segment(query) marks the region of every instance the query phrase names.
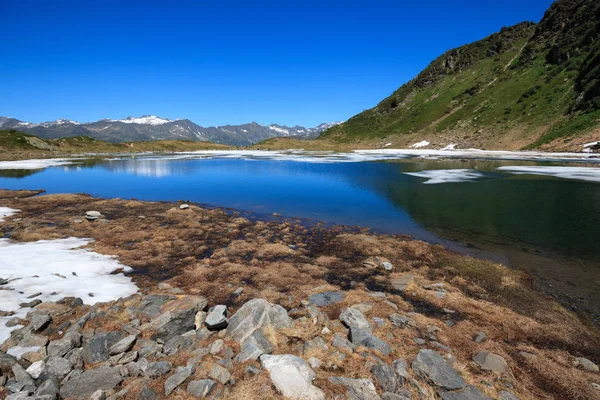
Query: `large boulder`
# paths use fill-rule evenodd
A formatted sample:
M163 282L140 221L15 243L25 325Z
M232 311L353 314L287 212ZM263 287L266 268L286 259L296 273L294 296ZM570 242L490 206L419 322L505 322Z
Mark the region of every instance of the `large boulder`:
M325 393L311 383L317 375L304 360L296 356L289 354L284 355L263 355L260 359L262 367L268 371L275 387L285 398L301 400L325 400Z
M98 390L108 391L117 387L123 380L118 367L111 368L104 366L100 368L89 370L74 375L60 387L60 396L63 398L86 399Z
M229 320L229 324L227 328L227 335L235 340L239 343L241 343L258 331L268 329L279 330L279 329L293 326L293 321L287 314L286 310L282 307L278 305L274 305L263 299L253 299L244 304Z
M347 395L350 400L382 400L377 393L374 385L372 381L367 379L353 379L342 377L330 377L329 381L334 384L344 385L347 389Z
M466 382L454 369L446 360L433 350L424 349L420 350L412 364L412 367L417 376L431 384L444 389L453 390L461 389L466 386Z

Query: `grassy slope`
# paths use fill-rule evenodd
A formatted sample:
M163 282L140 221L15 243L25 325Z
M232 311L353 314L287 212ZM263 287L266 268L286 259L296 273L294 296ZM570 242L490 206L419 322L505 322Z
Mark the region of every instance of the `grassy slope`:
M396 144L408 145L424 138L441 147L451 142L488 148L501 147L538 147L559 139L592 130L599 125L600 116L598 90L600 57L596 21L581 15L587 13L599 14L600 7L591 0L580 2L562 0L551 8L538 26L528 23L519 24L477 42L449 51L434 61L420 74L373 108L357 115L346 122L325 132L321 138L339 142L390 141ZM563 19L574 26L564 28Z
M0 160L8 160L25 158L46 157L82 153L109 153L158 152L185 151L228 149L232 147L223 145L205 142L185 141L165 141L135 142L131 148L121 143L110 143L98 140L85 136L47 140L43 140L31 135L12 130L0 130Z

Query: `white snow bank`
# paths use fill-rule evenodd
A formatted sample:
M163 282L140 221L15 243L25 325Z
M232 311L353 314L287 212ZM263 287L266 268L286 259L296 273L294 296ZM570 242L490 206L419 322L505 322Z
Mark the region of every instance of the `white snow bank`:
M91 239L70 238L66 239L51 240L23 243L18 243L5 239L0 239L0 278L9 280L8 284L0 286L0 309L4 311L13 311L16 315L8 317L0 317L0 344L10 336L10 332L20 326L6 328L6 322L14 317L24 318L31 308L21 308L19 304L33 301L27 297L37 293L43 293L35 298L44 301L55 301L69 296L80 297L86 305L109 301L135 293L137 288L130 278L120 273L111 275L111 273L120 268L128 272L131 268L121 265L115 258L78 248L91 242Z
M600 144L600 141L594 141L596 142L587 143L583 145L584 148L588 148Z
M57 159L32 159L28 160L8 161L0 161L0 170L5 169L39 169L56 166L73 164L73 160L55 158Z
M426 170L419 172L405 172L405 174L428 179L422 183L426 184L436 184L458 182L466 182L475 180L484 176L483 174L477 171L468 169L451 169L447 170Z
M455 150L456 144L449 144L440 150L444 151L451 151Z
M550 166L503 166L498 168L498 170L515 174L528 174L550 176L566 179L570 179L600 182L600 168L588 167L572 167Z
M5 218L15 214L21 210L5 207L1 207L0 205L0 222L4 222L4 220Z
M424 141L419 142L412 145L411 144L411 148L421 148L426 147L430 145L430 142L424 140Z

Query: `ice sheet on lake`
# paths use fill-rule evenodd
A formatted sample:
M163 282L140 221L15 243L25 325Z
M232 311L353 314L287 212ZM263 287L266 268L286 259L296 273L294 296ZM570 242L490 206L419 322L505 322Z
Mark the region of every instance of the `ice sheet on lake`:
M551 176L559 178L600 182L600 168L588 167L574 167L552 166L503 166L498 168L498 170L515 174L527 174Z
M12 169L27 170L37 169L41 169L49 167L72 164L75 161L71 159L64 159L56 158L54 159L32 159L28 160L6 161L0 161L0 170Z
M131 268L124 266L112 257L85 250L80 247L90 243L90 239L69 238L56 240L46 240L34 242L19 243L5 239L0 239L0 278L7 279L8 283L0 287L0 310L16 313L9 317L0 317L0 344L8 338L11 331L19 327L5 327L9 319L16 317L24 318L31 308L21 308L19 304L33 301L27 297L41 292L42 294L34 298L44 301L55 301L69 296L80 297L86 305L109 301L135 293L137 288L130 278L122 274L110 274L118 269L131 270Z
M405 172L405 174L417 177L426 178L428 179L422 183L426 184L433 184L452 183L473 181L484 176L483 174L475 170L467 169L449 169L447 170L426 170L418 172Z
M0 222L4 222L5 218L13 215L20 211L21 210L4 207L0 206Z

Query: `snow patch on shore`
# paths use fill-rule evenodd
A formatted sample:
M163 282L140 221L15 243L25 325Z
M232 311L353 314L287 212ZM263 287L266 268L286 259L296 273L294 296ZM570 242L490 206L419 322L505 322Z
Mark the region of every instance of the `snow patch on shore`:
M516 174L527 174L549 176L566 179L582 180L587 181L600 182L600 168L586 167L573 167L551 166L502 166L497 169L500 171Z
M20 211L21 210L4 207L0 207L0 222L4 222L5 218L13 215Z
M484 176L483 174L477 171L469 169L450 169L448 170L426 170L419 172L405 172L405 174L413 176L428 179L422 183L424 184L432 184L453 183L474 181Z
M32 159L28 160L8 161L0 161L0 170L5 169L15 169L24 170L41 169L55 166L68 165L73 163L73 160L65 159L60 159Z
M424 141L419 142L412 145L411 144L411 148L421 148L426 147L430 145L430 142L424 140Z
M0 317L0 344L10 336L10 332L20 326L6 327L6 322L15 317L23 318L32 309L28 307L20 307L20 303L28 303L36 299L42 300L43 302L54 301L70 296L81 298L85 304L91 305L100 302L105 302L128 296L137 292L137 286L122 273L110 274L117 270L130 271L130 267L124 266L111 256L103 255L80 248L90 243L91 239L69 238L56 240L45 240L34 242L19 243L6 239L0 239L0 277L9 281L0 288L0 310L14 312L14 316ZM37 293L43 293L33 298L27 297Z

